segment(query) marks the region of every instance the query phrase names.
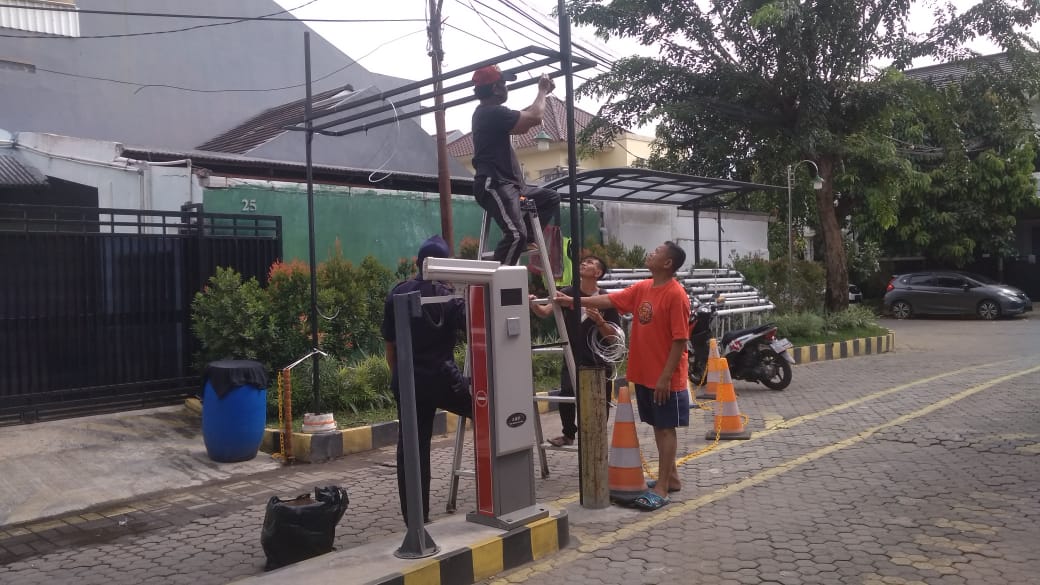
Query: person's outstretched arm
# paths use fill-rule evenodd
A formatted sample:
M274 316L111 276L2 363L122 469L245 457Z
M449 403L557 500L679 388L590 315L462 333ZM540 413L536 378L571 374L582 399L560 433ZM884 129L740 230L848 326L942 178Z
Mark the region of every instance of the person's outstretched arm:
M547 95L552 92L555 86L553 82L547 75L543 74L538 83L538 93L532 104L520 111L520 115L516 123L510 131L510 134L517 135L521 135L542 123L544 115Z
M581 296L581 305L584 307L589 307L597 309L610 309L615 308L610 299L610 295L591 295L591 296ZM565 307L573 307L573 298L558 291L553 301Z
M529 295L529 306L532 313L541 318L547 318L552 312L552 307L549 302L542 304L535 302L537 298L535 295Z

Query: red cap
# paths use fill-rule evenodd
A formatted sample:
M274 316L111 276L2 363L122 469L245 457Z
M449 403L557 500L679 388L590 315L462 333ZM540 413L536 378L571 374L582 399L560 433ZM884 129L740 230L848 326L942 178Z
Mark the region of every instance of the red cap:
M479 69L474 72L472 79L474 86L491 85L501 80L512 81L517 79L516 74L503 74L497 65L490 65Z

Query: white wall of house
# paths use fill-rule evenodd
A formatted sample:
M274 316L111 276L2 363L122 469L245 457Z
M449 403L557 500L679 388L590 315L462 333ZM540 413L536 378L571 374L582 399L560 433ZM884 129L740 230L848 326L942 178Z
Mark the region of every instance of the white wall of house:
M21 156L45 175L98 189L98 207L140 210L178 211L186 202L201 202L203 190L186 162L156 164L122 158L122 145L118 143L40 133L23 132L16 135L15 146Z
M606 238L615 238L628 247L638 245L650 251L669 239L680 245L688 255L687 267L691 266L695 258L694 213L668 205L624 203L602 203L603 221ZM768 213L722 210L722 265L730 265L732 257L750 255L768 257ZM701 210L699 219L700 259L719 260L719 233L716 211L712 209Z

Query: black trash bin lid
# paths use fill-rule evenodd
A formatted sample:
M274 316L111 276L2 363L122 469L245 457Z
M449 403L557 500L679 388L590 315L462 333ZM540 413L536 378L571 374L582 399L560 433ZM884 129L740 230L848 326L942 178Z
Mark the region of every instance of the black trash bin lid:
M218 397L222 397L237 387L249 385L261 389L266 389L268 385L267 372L261 363L250 360L221 360L209 363L203 377L203 386L208 381L213 387Z

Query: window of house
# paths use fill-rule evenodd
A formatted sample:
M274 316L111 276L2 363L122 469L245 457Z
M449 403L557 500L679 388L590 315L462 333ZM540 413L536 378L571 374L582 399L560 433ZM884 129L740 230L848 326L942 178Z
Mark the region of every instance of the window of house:
M34 8L61 8L72 9L76 8L74 0L5 0L1 3L8 6L0 8L0 28L4 28L59 36L76 37L80 36L79 25L79 13L73 10L34 10Z

